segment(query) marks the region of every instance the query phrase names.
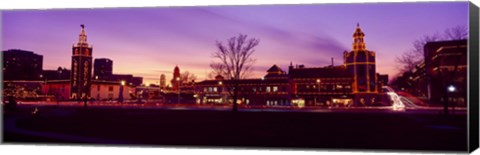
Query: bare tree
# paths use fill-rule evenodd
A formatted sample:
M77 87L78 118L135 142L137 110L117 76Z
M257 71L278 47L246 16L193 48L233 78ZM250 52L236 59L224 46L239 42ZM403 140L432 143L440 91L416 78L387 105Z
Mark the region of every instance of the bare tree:
M221 75L225 78L231 80L230 84L227 87L229 93L233 98L233 104L232 111L238 111L237 104L238 92L239 80L246 77L252 69L252 65L257 61L251 57L255 50L254 48L259 44L259 39L253 38L247 39L247 35L239 34L238 36L232 37L228 39L225 45L219 41L215 42L218 49L212 56L221 62L215 62L210 65L213 71L219 75Z
M180 75L180 83L183 84L192 84L197 78L198 77L194 74L187 71L186 71L181 74Z
M212 62L210 65L210 66L212 70L208 75L208 78L211 79L215 79L215 77L219 75L223 77L227 77L227 75L225 71L225 65L221 63Z
M468 37L468 28L465 26L457 26L445 30L445 39L450 40L460 40L467 39Z
M397 56L396 61L399 65L399 68L401 72L403 72L411 70L417 65L423 62L424 58L424 47L426 43L431 42L443 40L460 40L467 39L468 37L468 28L464 26L457 26L455 27L449 28L445 30L443 34L438 33L438 32L431 35L426 35L418 39L413 42L413 47L411 50L407 51L398 57Z
M417 65L421 63L424 59L424 52L423 54L424 49L424 45L428 42L436 41L440 40L441 36L439 33L436 33L432 35L426 35L421 38L414 41L413 44L413 48L410 50L404 53L399 57L396 58L396 62L400 64L399 68L401 72L409 71L413 69Z

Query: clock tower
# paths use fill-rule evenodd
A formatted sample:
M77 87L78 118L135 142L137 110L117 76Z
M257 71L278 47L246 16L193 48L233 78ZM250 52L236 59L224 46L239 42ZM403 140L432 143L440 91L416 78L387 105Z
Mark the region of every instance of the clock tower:
M345 51L344 54L344 64L349 72L353 75L352 91L355 96L355 103L358 105L370 105L375 103L375 97L378 93L377 79L376 72L375 52L366 49L366 44L364 40L365 35L361 29L359 24L357 22L357 26L353 35L352 51L349 52Z
M92 48L87 42L87 36L85 32L85 27L82 23L81 27L81 31L79 36L79 40L77 44L73 45L72 50L71 73L70 79L71 87L71 91L70 98L76 100L90 98L91 81L92 71Z

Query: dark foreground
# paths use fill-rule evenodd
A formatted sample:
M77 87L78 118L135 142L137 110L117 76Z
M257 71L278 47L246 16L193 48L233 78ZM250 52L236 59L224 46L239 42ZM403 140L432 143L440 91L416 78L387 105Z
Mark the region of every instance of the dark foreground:
M41 107L37 114L32 114L33 107L19 107L15 113L5 113L4 118L4 141L8 143L59 143L72 144L135 145L162 146L168 145L201 146L255 147L315 149L373 149L434 151L467 151L467 115L458 115L446 117L436 114L371 112L340 113L332 112L328 113L272 112L242 112L186 110L136 109L91 108L85 109L78 107Z

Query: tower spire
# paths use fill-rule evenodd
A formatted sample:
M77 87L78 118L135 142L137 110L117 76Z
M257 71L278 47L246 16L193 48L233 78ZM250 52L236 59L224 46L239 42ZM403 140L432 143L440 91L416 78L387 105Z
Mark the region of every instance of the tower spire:
M83 24L79 25L81 26L81 31L79 36L79 40L77 44L77 46L88 46L87 40L87 36L85 30L85 25Z
M359 25L359 23L357 23L357 26L355 31L353 35L353 37L354 41L352 47L353 51L366 50L364 39L365 34L364 34Z

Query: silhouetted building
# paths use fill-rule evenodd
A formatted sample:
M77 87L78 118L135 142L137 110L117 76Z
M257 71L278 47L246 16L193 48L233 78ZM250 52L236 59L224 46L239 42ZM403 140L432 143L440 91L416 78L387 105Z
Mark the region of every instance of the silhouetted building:
M42 73L43 79L41 80L69 80L70 78L71 73L70 70L66 69L67 68L58 67L57 70L43 70L43 75Z
M134 77L136 76L132 77L131 82L131 84L129 85L136 86L140 86L143 82L143 78L141 77Z
M427 85L427 95L432 103L442 103L447 102L462 106L466 106L467 82L467 40L457 40L455 41L447 41L429 42L424 46L425 58L426 81ZM453 87L454 91L448 91L448 87Z
M81 25L81 32L79 36L79 40L77 44L72 47L72 55L71 70L72 68L71 77L71 99L80 99L89 98L91 86L92 74L92 47L88 44L87 40L87 36L85 32L84 25Z
M388 84L389 80L389 78L388 74L377 74L379 84L383 85L383 86Z
M93 75L94 79L99 80L109 80L109 78L113 73L113 61L107 58L98 58L94 60L94 71Z
M171 81L172 86L172 90L174 91L178 91L179 90L180 82L181 82L180 79L180 70L178 66L175 66L173 74L173 77Z
M42 73L43 55L36 54L30 51L21 50L17 49L11 49L3 52L3 80L38 80L42 79L41 75Z

